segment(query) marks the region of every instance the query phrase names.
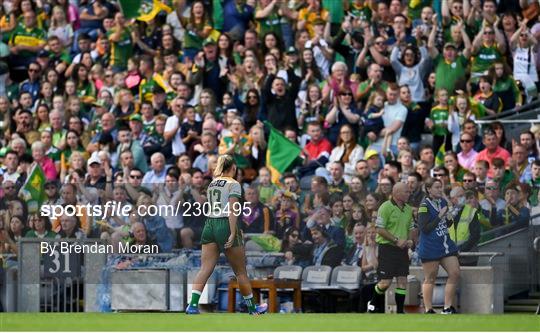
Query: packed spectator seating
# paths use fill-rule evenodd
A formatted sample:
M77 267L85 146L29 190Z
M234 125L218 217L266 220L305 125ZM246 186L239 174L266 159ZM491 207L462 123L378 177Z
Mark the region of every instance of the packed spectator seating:
M422 184L430 178L440 179L456 220L450 232L461 252L474 250L482 232L504 225L526 226L540 197L540 131L537 124L514 138L506 137L504 124L495 121L479 126L476 121L538 100L540 52L540 9L537 1L423 0L181 0L159 1L171 7L146 20L125 17L118 0L3 0L0 9L0 180L0 252L11 265L17 261L17 242L24 237L100 238L109 243L157 244L162 251L199 248L204 216L188 210L207 201L206 191L219 154L233 154L239 169L238 175L249 209L242 212L238 223L251 247L260 251L282 251L284 265L358 265L366 282L376 282L377 260L376 223L379 206L391 198L395 183L406 183L411 194L408 202L416 216L426 192ZM139 206L162 205L181 206L179 214L163 216L93 216L83 209L81 216L48 218L28 202L24 188L37 164L44 172L42 205L102 205L116 203L134 213ZM270 126L301 147L301 153L275 183L268 163ZM458 227L461 216L473 210L478 214L465 232Z

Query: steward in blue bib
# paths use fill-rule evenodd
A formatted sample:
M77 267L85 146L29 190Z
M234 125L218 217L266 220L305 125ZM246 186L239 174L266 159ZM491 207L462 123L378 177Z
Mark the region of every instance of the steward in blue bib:
M418 213L418 219L420 231L420 239L418 247L418 252L419 256L422 261L436 261L444 257L457 255L458 249L456 245L450 236L448 229L452 224L453 220L448 219L446 213L441 219L439 216L440 211L449 205L445 199L433 199L426 197L420 205Z

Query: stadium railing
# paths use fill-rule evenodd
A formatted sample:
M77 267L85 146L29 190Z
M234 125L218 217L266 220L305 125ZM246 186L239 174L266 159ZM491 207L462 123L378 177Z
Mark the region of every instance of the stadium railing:
M17 258L15 254L0 254L0 302L1 306L5 312L13 312L17 310L16 298L17 275L16 258Z
M528 130L532 124L540 123L539 114L540 116L540 101L534 101L534 102L509 110L493 115L484 117L480 119L476 119L475 122L482 128L489 125L494 122L498 122L502 123L505 129L505 135L507 140L511 140L513 138L518 138L520 133L525 130ZM479 133L483 133L480 130Z
M71 311L102 311L98 298L102 296L99 289L103 287L103 270L107 267L115 269L119 261L115 262L105 254L85 255L74 262L72 258L59 256L54 260L45 261L43 256L36 256L40 251L41 240L23 239L19 246L19 261L12 271L11 277L17 277L17 286L3 284L2 298L5 309L13 311L16 303L18 311L32 312L43 311L69 311L68 304L58 305L58 303L67 303L59 296L66 296L66 292L54 293L67 285L63 281L74 283L70 288L74 291L74 296L68 296L68 300L75 297ZM499 273L501 280L491 282L500 284L504 299L516 293L538 287L538 276L540 276L538 254L531 245L539 234L540 214L536 214L531 218L538 223L531 223L531 227L515 230L515 226L506 226L489 231L494 237L480 244L477 252L462 254L466 256L479 256L479 267L484 265ZM200 264L200 251L182 251L169 254L137 255L123 255L124 259L131 257L132 261L147 264L158 259L164 262L162 266L153 268L174 270L174 265L178 266L186 263L181 261L181 254L187 254L191 260L189 266L196 269ZM272 274L276 266L281 263L283 254L275 253L253 252L247 252L250 276L254 278L264 278ZM230 278L232 273L226 263L225 258L220 258L222 270L215 283L216 294L219 285ZM132 271L148 269L152 266L131 267ZM13 295L5 292L17 290L17 301L13 300ZM46 298L47 294L58 298L54 301ZM79 290L84 296L84 300L77 298ZM85 240L94 244L100 240ZM184 289L183 295L178 297L184 297L189 292ZM216 298L212 296L209 302L215 302ZM106 297L111 298L110 291ZM84 307L76 307L82 303ZM59 241L51 239L52 243ZM75 240L65 240L71 243ZM499 259L498 254L504 254Z
M494 259L490 259L485 257L479 258L478 265L491 265L496 267L502 274L502 281L504 288L504 296L505 300L514 295L530 290L535 290L538 288L539 266L538 254L531 245L536 237L540 234L540 214L535 214L531 217L529 225L508 225L496 228L483 233L482 237L483 241L478 245L478 252L499 252L504 253L504 256Z
M78 312L79 311L94 312L98 310L97 305L96 292L100 282L102 269L107 259L107 255L102 253L85 253L84 255L71 252L62 253L58 248L53 250L50 254L45 254L41 245L62 242L70 244L76 243L83 244L102 244L102 240L96 239L79 240L73 239L38 239L22 238L18 244L17 279L17 311L21 312L60 311Z
M502 119L515 118L521 118L529 116L535 112L540 112L540 100L537 100L530 103L525 104L521 106L492 115L488 115L474 121L480 124L485 123L489 123L498 120L502 122Z

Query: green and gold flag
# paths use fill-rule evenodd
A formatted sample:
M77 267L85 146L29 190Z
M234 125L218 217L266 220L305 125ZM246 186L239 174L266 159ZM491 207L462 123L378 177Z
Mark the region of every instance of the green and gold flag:
M271 172L272 183L279 183L279 179L281 175L301 153L301 148L296 144L288 139L280 132L274 128L267 122L265 124L270 127L270 133L266 159L266 165Z
M147 22L155 18L158 13L163 10L169 13L173 10L169 6L162 1L156 0L119 0L119 4L122 12L127 20L128 19L136 18L138 20L142 21Z
M19 197L26 201L28 206L28 211L31 213L36 213L45 199L45 194L44 189L46 178L42 169L39 164L35 163L29 173L26 181L19 192Z
M436 154L435 165L438 166L444 166L444 156L446 152L446 149L445 144L443 141L443 143Z

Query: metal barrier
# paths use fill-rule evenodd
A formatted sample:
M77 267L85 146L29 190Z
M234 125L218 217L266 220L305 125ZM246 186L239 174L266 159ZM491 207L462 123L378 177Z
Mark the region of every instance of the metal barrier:
M465 257L489 257L489 264L491 265L493 261L496 257L503 256L504 256L504 253L502 252L463 252L458 254L460 255L458 256Z
M519 116L521 117L527 114L527 112L536 111L536 112L540 111L540 99L513 109L504 111L493 115L489 115L475 121L481 121L496 120L500 118L512 117Z
M100 240L48 240L22 239L19 245L19 264L13 268L11 276L19 281L16 287L12 285L6 288L17 291L17 300L9 302L11 309L26 312L76 312L81 311L90 312L103 311L99 302L100 293L104 283L104 268L109 267L123 276L122 270L116 268L116 262L108 263L107 254L88 254L73 256L57 254L49 255L40 254L40 243L45 242L50 244L59 242L96 243L102 244ZM540 276L537 262L531 259L532 245L540 248L540 238L532 238L534 226L511 231L516 226L508 226L488 232L493 238L479 245L479 252L461 253L463 257L479 256L479 266L487 265L487 267L465 268L468 283L479 284L486 290L476 292L476 298L482 292L487 293L494 285L499 289L489 293L498 312L500 303L499 298L504 299L516 293L529 289L539 282L534 280L534 276ZM129 267L129 271L133 273L138 270L169 270L166 275L161 274L159 278L168 284L168 307L166 311L180 311L185 303L185 298L189 293L189 271L196 270L200 263L200 251L183 251L167 254L158 254L109 256L109 262L112 257L122 257L143 265ZM267 276L283 255L279 253L246 252L250 276L254 278ZM221 254L220 270L211 286L215 290L208 294L209 302L219 293L219 286L230 277L230 267L226 266ZM147 267L143 264L158 259L165 263L159 267ZM135 280L127 284L140 285L142 280ZM184 253L192 262L182 262ZM471 295L471 310L477 305ZM110 288L107 294L110 300L111 294ZM506 230L510 232L501 236ZM540 218L539 214L532 218Z
M13 295L9 311L30 312L87 312L110 311L112 306L104 310L100 296L110 300L112 296L116 297L126 290L135 290L140 286L147 287L152 284L167 285L166 289L153 288L161 293L164 289L167 296L165 311L181 311L184 306L189 284L188 271L197 270L200 265L200 251L176 251L172 253L150 254L136 254L108 255L104 253L93 253L77 254L61 253L57 250L53 253L42 254L42 243L50 245L61 242L85 244L104 244L98 239L77 240L69 239L50 239L46 240L30 239L23 239L18 243L19 251L17 264L11 269L13 283L6 286L6 290L11 290ZM249 272L252 277L266 276L271 267L275 266L282 254L246 251ZM230 269L226 264L225 258L222 253L220 261L223 278L227 280ZM115 298L116 310L130 310L124 299ZM208 295L211 303L214 299L220 280L216 277L215 281L211 286L214 290ZM136 272L146 270L154 273L147 275L147 279L138 279ZM123 261L132 263L121 268L117 268L117 264ZM157 268L150 265L160 263ZM144 298L135 297L139 302ZM189 262L184 258L189 258Z
M506 299L511 296L529 290L534 282L533 280L535 265L532 258L531 243L530 239L533 233L534 227L530 226L525 227L515 230L516 226L504 226L487 232L483 236L489 236L494 237L482 243L478 247L479 251L484 252L490 252L505 253L502 258L493 263L491 258L479 257L479 265L484 265L488 264L497 268L502 276L504 291L504 298Z
M510 140L513 138L517 138L522 131L529 128L531 124L540 123L540 101L535 101L535 102L527 104L517 108L499 113L495 115L483 117L474 121L481 126L488 125L494 122L500 122L505 125L506 140Z
M12 264L14 262L12 259L16 259L16 255L12 254L2 254L1 257L0 264L2 264L2 267L0 267L0 302L5 312L13 312L17 310L17 299L16 295L17 277L17 267Z
M53 277L40 282L40 312L82 312L84 303L82 302L84 301L82 293L83 281L79 279Z
M96 291L100 281L101 270L106 260L106 254L100 253L87 253L83 254L69 253L62 253L57 249L49 254L43 254L41 244L52 244L61 242L85 244L102 244L102 240L96 239L79 240L69 239L22 239L18 245L19 251L17 297L17 312L77 312L81 311L92 312L97 311Z

